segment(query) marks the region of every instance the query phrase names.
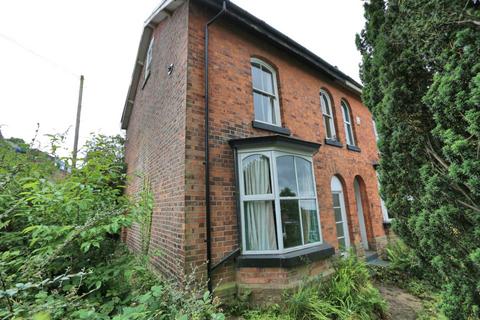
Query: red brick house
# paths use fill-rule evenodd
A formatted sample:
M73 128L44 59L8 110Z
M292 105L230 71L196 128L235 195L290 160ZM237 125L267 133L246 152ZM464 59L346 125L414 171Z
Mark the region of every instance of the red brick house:
M131 180L126 191L133 196L142 189L142 179L134 177L137 172L147 177L153 191L155 204L151 225L150 248L152 264L164 274L182 280L195 267L220 292L234 292L245 287L255 292L295 287L305 276L328 272L332 255L351 247L360 255L381 250L386 244L385 221L388 217L382 207L374 165L378 162L375 128L371 113L361 102L361 85L305 48L232 3L219 0L163 0L160 6L148 19L145 25L122 118L122 128L126 130L126 159ZM124 232L124 240L133 251L141 251L141 226L136 226Z

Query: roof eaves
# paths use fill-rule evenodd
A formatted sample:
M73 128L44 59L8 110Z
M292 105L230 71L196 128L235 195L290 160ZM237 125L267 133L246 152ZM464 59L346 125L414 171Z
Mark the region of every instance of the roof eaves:
M186 0L163 0L160 4L147 19L145 22L138 49L131 81L128 91L121 119L121 129L127 129L138 87L150 40L155 26L168 16Z
M227 16L240 23L252 30L258 33L283 49L285 49L322 71L335 80L341 85L347 89L353 91L358 94L361 94L362 89L362 85L353 79L306 48L260 19L231 2L228 0L227 11ZM208 5L217 9L221 8L223 0L195 0L201 3Z

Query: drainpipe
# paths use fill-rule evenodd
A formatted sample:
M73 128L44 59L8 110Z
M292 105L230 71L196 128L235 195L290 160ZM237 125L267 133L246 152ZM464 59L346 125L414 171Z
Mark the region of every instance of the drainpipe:
M206 216L206 227L207 261L207 282L208 290L212 293L212 284L211 280L212 268L211 259L212 261L211 244L211 214L210 191L210 186L209 182L210 178L209 161L209 90L208 71L209 59L208 55L209 33L209 26L227 11L226 4L227 0L223 1L222 9L210 20L206 23L205 28L204 53L204 69L205 109L205 194Z

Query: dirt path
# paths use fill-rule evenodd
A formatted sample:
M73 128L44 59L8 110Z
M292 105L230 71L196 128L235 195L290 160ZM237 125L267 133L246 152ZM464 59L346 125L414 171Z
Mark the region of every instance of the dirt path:
M423 310L422 302L420 299L410 294L404 290L397 287L381 284L376 284L376 286L379 290L381 294L388 303L389 305L389 311L392 320L415 320L419 311Z

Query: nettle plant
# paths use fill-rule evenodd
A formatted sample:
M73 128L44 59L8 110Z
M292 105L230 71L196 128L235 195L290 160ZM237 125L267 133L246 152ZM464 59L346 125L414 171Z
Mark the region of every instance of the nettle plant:
M218 302L214 301L209 293L200 290L193 296L189 296L153 275L147 268L148 257L134 257L128 254L119 241L119 231L135 222L145 222L151 219L152 203L143 197L133 202L124 195L126 168L123 157L123 138L116 136L93 135L85 145L77 168L68 167L72 159L68 157L61 158L55 155L64 137L52 136L52 155L34 149L19 139L0 140L0 318L25 318L54 319L76 318L91 319L204 319L222 319L223 315L217 311Z

